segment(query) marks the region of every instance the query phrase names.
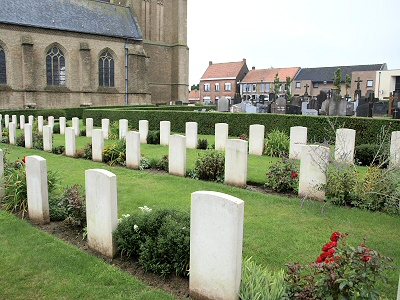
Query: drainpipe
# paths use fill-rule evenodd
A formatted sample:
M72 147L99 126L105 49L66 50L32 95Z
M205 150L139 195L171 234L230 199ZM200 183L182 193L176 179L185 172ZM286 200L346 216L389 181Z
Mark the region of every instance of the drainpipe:
M125 49L125 101L127 106L129 104L128 89L128 82L129 84L128 77L128 39L126 40Z

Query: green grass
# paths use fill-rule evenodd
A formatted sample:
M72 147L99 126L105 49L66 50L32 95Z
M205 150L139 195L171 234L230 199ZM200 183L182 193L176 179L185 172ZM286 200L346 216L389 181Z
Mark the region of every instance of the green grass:
M0 264L1 271L0 276L1 285L0 294L0 299L91 299L95 300L102 299L148 299L171 300L175 298L160 290L152 290L137 279L93 256L61 241L54 237L39 230L10 214L0 210L0 253L1 257Z
M26 149L18 147L11 147L13 153L9 156L13 159L27 155L39 155L47 159L48 169L59 170L62 178L62 186L71 185L78 183L84 184L84 170L94 168L102 168L110 171L117 175L118 191L118 210L120 215L134 212L141 206L146 205L150 207L175 207L189 211L191 193L200 190L217 191L237 197L245 201L245 214L243 256L253 256L254 261L262 264L273 270L284 268L284 263L297 261L303 264L314 261L320 253L322 245L327 242L333 231L349 232L348 242L355 246L362 242L365 235L369 247L377 250L386 256L392 257L398 271L400 267L400 242L398 235L400 224L400 218L383 214L329 205L324 205L324 216L322 212L322 203L316 202L309 202L302 206L299 199L262 194L211 182L204 182L162 174L153 174L143 171L135 171L120 167L110 167L100 163L54 155L40 151ZM251 156L249 158L249 166L248 177L250 181L263 183L269 163L276 161L276 158ZM391 300L395 297L399 275L399 271L386 273L389 277L389 284L379 287ZM141 152L148 156L160 156L168 153L168 147L141 144ZM195 157L201 150L188 150L188 168L194 165Z

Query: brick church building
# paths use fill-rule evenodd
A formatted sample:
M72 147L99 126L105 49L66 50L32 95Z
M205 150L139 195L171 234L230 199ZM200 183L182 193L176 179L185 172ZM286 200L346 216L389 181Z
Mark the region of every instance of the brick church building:
M94 0L32 0L28 1L0 0L0 109L17 109L26 107L47 108L59 108L86 105L113 105L161 103L187 99L188 93L187 4L187 0L110 0L106 1Z

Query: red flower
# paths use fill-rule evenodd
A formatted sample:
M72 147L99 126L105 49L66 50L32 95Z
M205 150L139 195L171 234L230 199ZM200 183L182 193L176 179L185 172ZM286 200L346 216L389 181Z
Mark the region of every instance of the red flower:
M23 163L26 163L26 156L24 156L22 160Z
M332 248L335 247L337 247L337 242L330 242L328 243L327 243L323 246L322 251L327 251Z
M340 232L334 232L331 236L330 240L333 242L337 242L340 236Z
M293 180L295 178L299 175L293 171L292 170L291 176Z
M365 249L364 253L361 254L361 257L362 261L366 262L370 260L371 257L367 254L365 254L370 252L370 251L369 249Z

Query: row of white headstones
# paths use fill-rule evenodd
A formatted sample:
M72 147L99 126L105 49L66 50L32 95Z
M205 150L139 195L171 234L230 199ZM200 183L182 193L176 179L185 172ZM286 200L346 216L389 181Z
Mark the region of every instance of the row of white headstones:
M240 286L242 257L244 202L232 196L215 192L199 191L192 194L191 210L190 249L190 275L189 286L191 296L207 299L237 299ZM89 247L107 256L114 257L117 247L112 235L118 225L117 184L115 173L100 169L86 170L85 178L88 236ZM324 169L330 161L330 147L315 145L307 145L307 127L292 127L290 133L290 157L300 159L300 181L299 194L319 199L324 199L324 193L314 187L326 182ZM238 139L234 140L228 139L228 124L220 123L215 125L215 149L226 151L226 183L238 186L245 186L247 177L247 154L262 155L265 130L263 125L251 125L249 133L250 150L247 141ZM45 223L50 221L47 188L47 173L46 160L39 156L27 156L26 161L29 217L36 222ZM160 126L160 144L169 145L169 166L171 174L185 176L186 168L186 148L197 148L197 123L191 122L186 123L186 135L170 135L170 121L161 121ZM148 128L148 120L139 121L139 132L128 131L128 120L119 120L119 137L126 139L127 149L126 158L128 167L138 168L140 163L140 143L146 143ZM352 163L354 158L355 131L350 129L339 129L336 133L335 159L345 163ZM102 162L102 152L104 148L104 132L109 133L109 119L102 119L102 129L93 129L93 120L89 118L86 122L86 135L92 138L93 160ZM66 127L65 118L60 118L60 133L66 134L66 151L69 156L75 156L75 137L79 135L79 118L72 118L73 127ZM38 117L39 128L43 133L44 142L51 151L51 135L55 120L49 117L47 126L43 126L43 119ZM397 154L400 146L396 145L400 132L392 132L391 163L397 162ZM32 134L32 119L28 124L24 124L26 146L27 135ZM10 121L9 126L10 143L15 133L16 123ZM1 154L1 173L4 168Z

